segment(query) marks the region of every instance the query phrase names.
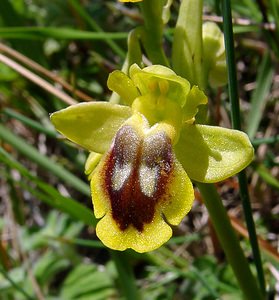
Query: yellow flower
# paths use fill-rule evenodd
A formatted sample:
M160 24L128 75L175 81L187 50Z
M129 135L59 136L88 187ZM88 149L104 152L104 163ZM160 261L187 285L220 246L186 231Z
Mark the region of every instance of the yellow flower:
M202 182L216 182L233 175L248 165L253 157L253 149L247 136L241 132L224 128L194 124L199 105L207 104L207 99L203 92L196 86L191 87L188 81L178 76L171 70L165 67L156 65L141 69L136 65L132 65L129 76L119 71L115 71L109 76L108 87L121 96L122 105L102 102L81 103L51 114L51 120L56 128L68 138L92 152L89 157L86 166L86 172L89 176L95 216L100 219L96 228L97 235L104 244L112 249L121 250L131 248L138 252L151 251L159 247L171 237L172 233L171 225L178 225L191 208L194 198L193 186L190 179Z

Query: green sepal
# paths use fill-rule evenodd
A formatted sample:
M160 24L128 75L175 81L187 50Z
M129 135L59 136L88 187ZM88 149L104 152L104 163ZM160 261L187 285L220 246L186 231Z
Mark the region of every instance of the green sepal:
M127 106L123 106L106 102L89 102L70 106L66 108L51 114L50 118L56 129L70 140L88 150L93 152L102 153L106 152L110 145L113 137L124 122L131 116L132 112L131 108Z
M202 125L187 124L181 129L180 138L178 142L175 146L175 152L178 159L191 179L201 182L211 183L223 180L238 173L248 165L253 159L254 150L247 135L240 131L218 127Z

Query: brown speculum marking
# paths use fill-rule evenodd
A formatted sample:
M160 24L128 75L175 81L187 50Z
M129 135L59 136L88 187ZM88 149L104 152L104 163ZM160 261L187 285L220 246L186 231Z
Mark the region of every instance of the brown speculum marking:
M126 229L131 225L141 232L145 224L151 223L154 217L156 205L160 199L164 201L164 195L173 170L173 158L171 142L170 138L163 132L158 132L145 138L140 137L134 129L128 125L124 125L117 133L112 147L109 153L105 164L104 181L104 186L110 200L112 211L112 216L122 231Z

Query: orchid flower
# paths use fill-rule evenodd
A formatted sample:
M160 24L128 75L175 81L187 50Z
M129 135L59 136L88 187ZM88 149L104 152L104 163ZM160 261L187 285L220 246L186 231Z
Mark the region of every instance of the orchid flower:
M196 124L195 119L200 105L207 105L207 96L196 86L191 86L187 80L177 75L169 68L159 65L148 66L142 69L135 64L130 67L129 76L120 71L115 71L110 74L107 87L120 95L121 103L98 102L80 103L51 114L51 120L57 130L68 138L91 152L86 165L86 171L91 182L91 190L95 216L100 219L96 228L96 234L107 247L118 250L133 249L138 252L145 252L154 250L170 239L172 235L171 225L178 225L191 208L194 198L194 192L191 180L210 183L223 180L235 174L247 166L253 158L253 148L246 134L239 131L218 127Z

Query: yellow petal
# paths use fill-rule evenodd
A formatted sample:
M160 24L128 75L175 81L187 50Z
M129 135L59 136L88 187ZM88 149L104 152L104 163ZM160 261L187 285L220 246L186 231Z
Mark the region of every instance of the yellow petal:
M101 171L103 166L102 161L101 161L97 167L92 175L90 184L91 188L92 202L93 202L94 212L96 218L100 218L104 216L110 209L110 205L109 200L105 192L103 179L103 175Z
M174 173L173 173L171 181L169 185L168 192L169 202L161 208L164 215L169 223L173 225L178 225L190 210L192 206L194 198L194 192L192 184L184 169L178 161L175 161Z
M97 225L96 230L97 235L102 242L108 247L112 249L121 251L126 249L131 248L140 253L151 251L156 249L169 240L172 234L172 229L165 222L162 218L160 214L157 213L151 223L144 226L144 230L140 232L132 226L123 231L119 229L119 227L112 217L110 213L108 213L99 221Z

